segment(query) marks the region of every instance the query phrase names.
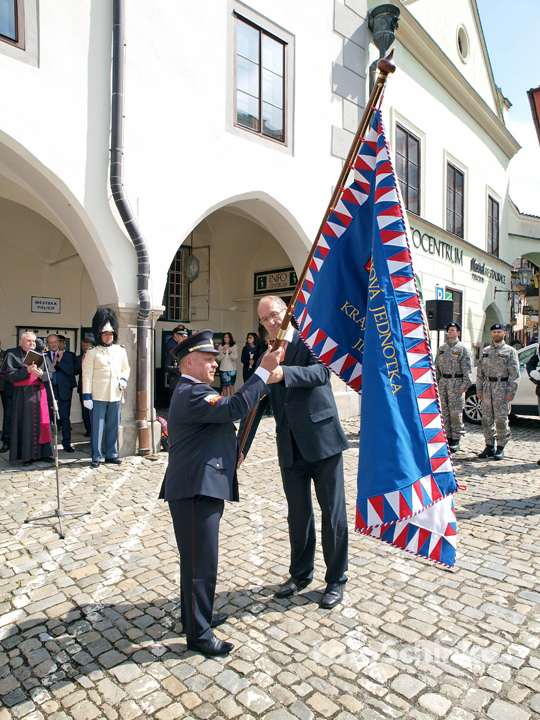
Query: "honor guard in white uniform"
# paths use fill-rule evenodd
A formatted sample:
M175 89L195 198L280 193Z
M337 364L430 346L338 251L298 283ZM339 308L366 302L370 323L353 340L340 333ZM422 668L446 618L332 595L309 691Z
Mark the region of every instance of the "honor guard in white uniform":
M129 378L130 370L125 346L118 344L118 321L112 308L100 308L94 316L92 325L96 346L89 349L84 357L82 368L83 372L82 398L84 406L90 410L91 418L91 443L92 467L98 467L103 460L102 447L104 443L105 463L121 464L118 451L118 439L122 398Z

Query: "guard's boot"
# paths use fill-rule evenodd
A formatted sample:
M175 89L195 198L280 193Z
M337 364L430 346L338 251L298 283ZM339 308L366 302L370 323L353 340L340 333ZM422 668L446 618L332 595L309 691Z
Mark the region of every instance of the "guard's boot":
M494 459L497 460L502 460L504 457L504 446L500 446L498 445L494 454Z
M448 440L450 452L452 453L456 452L459 448L460 439L450 439Z
M493 445L486 445L485 450L484 448L483 452L478 455L478 458L483 459L494 457L495 451L495 446Z

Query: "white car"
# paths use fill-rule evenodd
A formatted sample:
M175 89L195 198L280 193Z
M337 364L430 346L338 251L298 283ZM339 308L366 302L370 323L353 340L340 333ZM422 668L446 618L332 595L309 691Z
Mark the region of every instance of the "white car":
M531 357L537 350L539 344L535 343L523 348L517 350L520 367L520 381L517 393L511 404L511 414L528 415L538 415L538 402L539 398L536 395L536 386L532 383L527 374L526 367L527 363ZM466 393L464 415L466 420L475 424L480 424L482 416L481 411L481 406L476 393L476 387L474 383ZM473 368L471 375L472 382L476 383L476 368Z

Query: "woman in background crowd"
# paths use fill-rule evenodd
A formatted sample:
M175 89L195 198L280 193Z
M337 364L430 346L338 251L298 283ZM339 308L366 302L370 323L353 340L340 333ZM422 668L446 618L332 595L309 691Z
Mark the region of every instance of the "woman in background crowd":
M218 349L219 353L215 359L220 363L220 375L221 387L220 392L223 397L232 397L234 394L234 388L237 372L236 364L238 357L238 347L231 333L227 332L223 334L223 340Z
M257 333L250 333L247 335L246 344L242 350L241 359L243 366L243 379L245 383L253 374L256 368L256 364L260 355L259 346L259 338Z

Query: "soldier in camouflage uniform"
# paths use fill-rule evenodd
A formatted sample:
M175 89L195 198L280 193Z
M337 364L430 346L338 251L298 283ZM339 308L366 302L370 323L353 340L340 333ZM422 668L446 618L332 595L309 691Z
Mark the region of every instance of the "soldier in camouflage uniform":
M446 342L438 348L435 363L435 367L445 431L451 452L455 452L458 448L461 437L465 434L465 430L462 417L466 390L470 387L471 358L468 350L459 338L461 330L460 325L454 321L446 325L447 338Z
M517 391L520 374L518 356L516 350L505 343L506 325L497 323L491 326L492 336L492 343L484 348L478 366L476 384L478 397L481 402L482 416L482 422L486 445L484 451L477 456L481 458L494 457L497 461L504 458L504 448L511 436L508 420L510 409L510 404Z

